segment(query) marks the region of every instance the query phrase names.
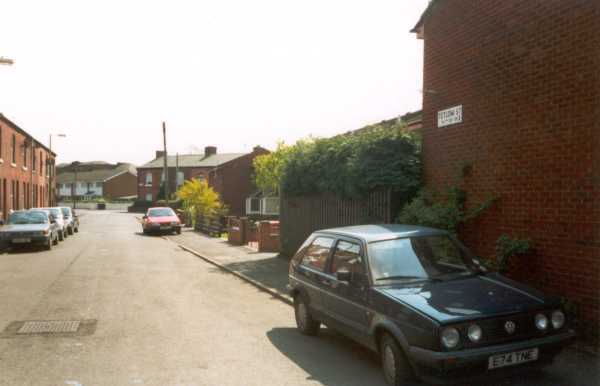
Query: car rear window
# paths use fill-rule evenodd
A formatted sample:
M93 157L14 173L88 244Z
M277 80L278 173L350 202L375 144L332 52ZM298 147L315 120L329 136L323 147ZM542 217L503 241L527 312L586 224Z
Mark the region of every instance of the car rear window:
M47 221L47 216L42 212L15 212L10 215L8 219L8 224L14 225L23 224L45 224Z
M317 237L311 244L307 249L303 259L302 264L321 271L325 271L325 266L332 246L334 241L332 238L324 237Z
M62 208L61 209L61 210L64 216L66 217L70 216L71 212L70 208L66 208L64 207Z
M334 273L341 270L350 272L354 274L359 275L364 273L364 266L362 262L361 253L360 254L361 249L359 244L346 241L340 240L336 246L332 259L331 272Z

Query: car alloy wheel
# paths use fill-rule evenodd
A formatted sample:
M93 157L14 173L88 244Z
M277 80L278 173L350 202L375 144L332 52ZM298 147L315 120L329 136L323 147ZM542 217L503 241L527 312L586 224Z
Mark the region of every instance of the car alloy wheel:
M298 304L297 321L298 325L302 331L306 328L306 327L308 315L307 309L303 301Z
M407 381L411 381L415 378L411 367L401 348L398 343L392 335L386 333L381 337L380 351L382 366L382 368L386 382L391 386L397 386L404 385Z

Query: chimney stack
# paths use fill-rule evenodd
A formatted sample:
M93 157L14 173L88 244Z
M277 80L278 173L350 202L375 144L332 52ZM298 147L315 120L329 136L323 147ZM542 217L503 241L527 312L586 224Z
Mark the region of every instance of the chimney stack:
M164 151L158 150L155 153L155 159L156 159L160 158L164 156Z
M206 146L204 152L205 157L206 157L217 154L217 147L213 146Z

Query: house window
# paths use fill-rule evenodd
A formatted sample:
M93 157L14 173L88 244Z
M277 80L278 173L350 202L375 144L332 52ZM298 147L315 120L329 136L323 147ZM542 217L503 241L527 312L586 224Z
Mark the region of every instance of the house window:
M2 159L2 126L0 126L0 159Z
M43 154L44 153L40 152L40 174L43 174Z
M102 186L102 182L96 182L96 186L97 188L101 188Z
M11 161L14 164L16 164L16 134L12 134L11 149L12 154Z
M151 186L153 182L152 179L152 174L151 172L147 172L146 175L146 185L150 185Z
M146 196L146 201L150 201L149 202L153 201L153 198L152 193L147 193Z
M27 141L25 140L23 143L23 166L26 167L27 167L27 153L28 155L27 149L28 149L27 145Z
M32 170L35 171L36 171L36 154L35 149L32 149Z

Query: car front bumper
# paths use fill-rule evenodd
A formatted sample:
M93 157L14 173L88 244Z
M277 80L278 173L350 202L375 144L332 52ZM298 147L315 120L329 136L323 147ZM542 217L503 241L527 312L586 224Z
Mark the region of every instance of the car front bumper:
M564 332L535 339L485 347L449 352L438 352L415 347L411 347L408 353L418 376L425 381L435 384L451 384L459 382L472 381L485 377L506 376L524 369L535 367L540 367L550 364L558 353L567 345L572 342L576 333L570 329ZM488 362L490 357L495 355L521 351L535 348L539 349L538 360L496 369L488 370Z
M28 236L24 237L6 238L5 240L9 245L16 246L22 245L41 244L47 244L50 238L50 236L45 236L39 235L41 236ZM22 241L23 239L27 239L29 241Z

